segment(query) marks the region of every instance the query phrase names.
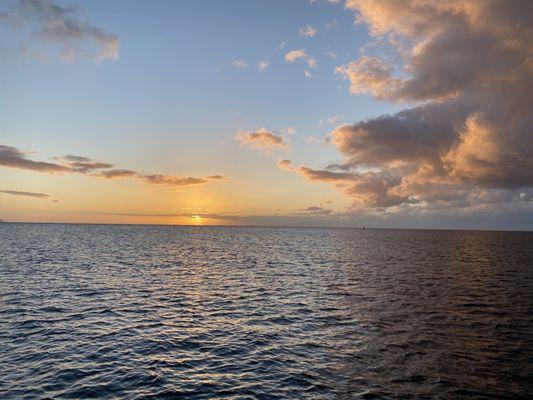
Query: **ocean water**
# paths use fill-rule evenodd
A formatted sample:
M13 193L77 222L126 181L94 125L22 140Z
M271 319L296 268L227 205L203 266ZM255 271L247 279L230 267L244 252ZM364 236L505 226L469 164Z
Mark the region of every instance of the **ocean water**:
M243 399L415 399L506 399L533 397L533 233L355 229L190 227L36 224L0 224L0 399L71 399L220 398Z

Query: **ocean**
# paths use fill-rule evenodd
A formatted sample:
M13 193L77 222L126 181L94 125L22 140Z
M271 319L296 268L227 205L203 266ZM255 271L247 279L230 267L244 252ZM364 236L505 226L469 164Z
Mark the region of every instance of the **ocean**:
M140 399L159 398L212 399L512 399L533 397L533 233L516 232L244 227L200 227L0 223L0 399Z

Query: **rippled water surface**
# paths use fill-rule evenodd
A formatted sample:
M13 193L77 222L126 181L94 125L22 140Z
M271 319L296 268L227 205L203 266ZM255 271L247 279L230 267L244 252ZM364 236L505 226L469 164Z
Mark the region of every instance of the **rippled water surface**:
M49 398L223 398L248 399L301 398L380 398L527 398L533 395L533 233L283 228L178 227L0 224L0 399Z

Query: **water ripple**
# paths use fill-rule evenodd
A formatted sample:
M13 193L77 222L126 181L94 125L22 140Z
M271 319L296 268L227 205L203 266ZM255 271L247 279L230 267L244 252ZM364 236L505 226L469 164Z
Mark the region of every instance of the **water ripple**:
M0 399L82 398L168 399L183 398L274 399L283 398L396 399L529 398L533 395L533 274L533 233L273 228L253 228L0 224Z

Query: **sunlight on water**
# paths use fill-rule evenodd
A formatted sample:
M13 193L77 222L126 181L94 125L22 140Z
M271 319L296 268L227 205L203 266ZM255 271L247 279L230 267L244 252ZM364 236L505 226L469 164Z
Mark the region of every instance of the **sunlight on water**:
M1 224L0 228L0 398L163 398L419 398L424 396L446 398L516 398L531 393L533 378L530 367L533 359L532 318L533 280L533 233L272 228L172 227Z

